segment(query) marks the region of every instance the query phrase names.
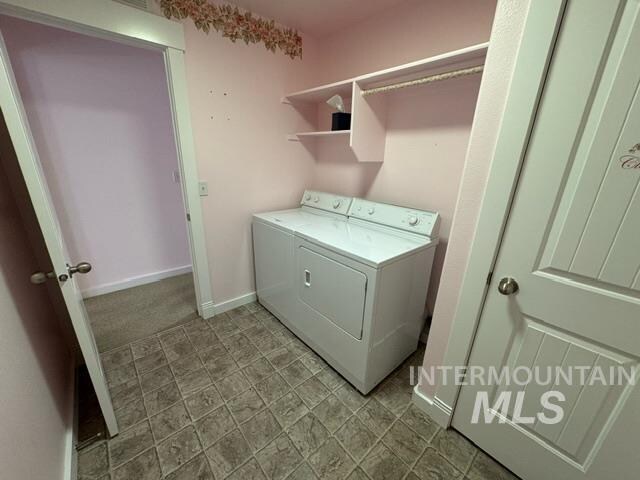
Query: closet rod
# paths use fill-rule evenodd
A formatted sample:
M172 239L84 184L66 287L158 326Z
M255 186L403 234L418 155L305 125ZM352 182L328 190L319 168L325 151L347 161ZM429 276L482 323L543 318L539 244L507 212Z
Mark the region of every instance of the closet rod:
M362 96L366 96L374 94L381 93L414 86L426 84L479 73L483 71L483 65L475 66L429 76L417 79L379 87L377 87L361 91Z

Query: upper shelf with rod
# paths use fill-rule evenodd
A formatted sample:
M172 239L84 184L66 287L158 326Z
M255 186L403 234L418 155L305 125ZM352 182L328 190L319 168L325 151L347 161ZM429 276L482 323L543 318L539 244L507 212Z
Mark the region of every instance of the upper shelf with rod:
M382 162L387 127L380 121L384 121L386 110L386 93L405 88L481 73L489 43L483 43L453 51L447 52L417 61L325 85L288 94L281 101L294 106L322 105L328 98L336 94L351 100L351 127L349 144L359 161ZM316 132L303 132L310 135ZM332 138L324 136L317 138Z
M309 103L321 102L336 94L351 96L353 82L358 81L362 87L370 88L379 87L388 83L414 80L424 76L444 73L449 68L462 69L466 67L483 65L489 43L486 42L457 50L448 52L417 61L345 80L308 89L288 94L283 99L284 103L304 102Z

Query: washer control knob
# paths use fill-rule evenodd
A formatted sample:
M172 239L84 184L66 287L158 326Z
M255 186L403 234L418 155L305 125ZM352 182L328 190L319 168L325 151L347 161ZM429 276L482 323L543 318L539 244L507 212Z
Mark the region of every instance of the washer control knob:
M370 215L374 214L375 210L373 207L370 207L368 210L368 214Z
M311 196L310 194L306 194L305 196L305 200L307 201L311 200Z
M341 200L338 199L333 202L333 207L334 209L338 209L341 205Z
M410 216L408 219L408 221L409 225L414 226L416 226L419 222L419 220L417 216Z
M313 203L317 203L319 202L319 198L317 195L316 197L314 197L313 201L315 202Z

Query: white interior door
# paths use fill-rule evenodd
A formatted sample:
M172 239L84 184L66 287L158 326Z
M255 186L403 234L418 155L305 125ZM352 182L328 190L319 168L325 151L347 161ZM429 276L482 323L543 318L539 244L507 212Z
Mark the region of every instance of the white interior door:
M640 6L638 0L568 0L521 174L468 365L494 368L545 367L584 368L587 385L580 385L579 377L556 384L501 387L463 386L454 414L453 425L525 479L636 479L640 468L640 389L631 382L612 385L609 377L595 379L597 372L610 372L609 367L625 366L627 374L637 367L640 356L640 112ZM543 392L560 390L566 400L554 402L563 408L563 420L549 425L535 415L546 411L540 406ZM491 408L504 423L471 422L478 391L488 391ZM530 424L517 421L513 398L505 411L494 407L500 393L506 389L525 392L520 417L534 417ZM517 294L503 295L496 288L502 277L514 277L520 286Z
M78 260L69 258L51 199L16 83L5 44L0 30L0 108L5 119L9 133L47 248L67 309L102 411L110 436L119 433L106 380L95 341L79 290L68 270L68 264L74 265Z

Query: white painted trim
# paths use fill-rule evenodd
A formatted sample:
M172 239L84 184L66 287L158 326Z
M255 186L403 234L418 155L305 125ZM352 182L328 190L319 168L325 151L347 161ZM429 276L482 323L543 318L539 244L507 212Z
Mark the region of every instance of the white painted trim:
M213 301L201 304L202 315L201 316L206 319L244 305L257 301L257 297L256 292L251 292L241 296L215 304Z
M452 415L452 408L437 397L432 399L420 391L417 384L413 389L412 400L414 405L426 414L442 427L447 428L450 423L450 419Z
M211 318L215 316L216 313L214 301L210 301L200 305L201 317L205 319Z
M443 362L443 368L467 365L488 288L486 281L493 268L509 213L512 197L516 189L518 177L536 114L546 75L564 10L565 0L549 0L542 2L531 2L525 23L508 94L475 233L452 327ZM450 424L461 387L450 383L437 386L435 395L441 406L438 411L451 410L444 418L446 427ZM494 277L492 286L498 281Z
M87 288L81 291L83 298L88 298L109 293L147 284L172 277L192 272L192 265L185 265L179 267L127 278L120 281L108 283Z
M71 360L70 364L69 393L69 410L68 415L71 420L71 424L67 430L65 440L64 480L76 480L77 476L77 450L76 452L78 421L78 402L76 396L77 391L76 386L76 368L75 361Z
M184 33L182 24L151 13L110 0L82 0L78 1L60 0L0 0L0 12L5 14L64 29L144 47L185 49Z
M238 307L244 305L254 302L257 300L256 292L251 292L241 296L219 303L215 304L214 307L215 314L220 314Z
M182 191L186 212L190 219L187 223L188 236L192 263L197 306L199 315L208 318L202 306L213 302L213 295L210 277L204 224L202 210L194 142L192 132L184 56L184 52L169 47L164 53L168 86L173 118L174 132L182 182Z

